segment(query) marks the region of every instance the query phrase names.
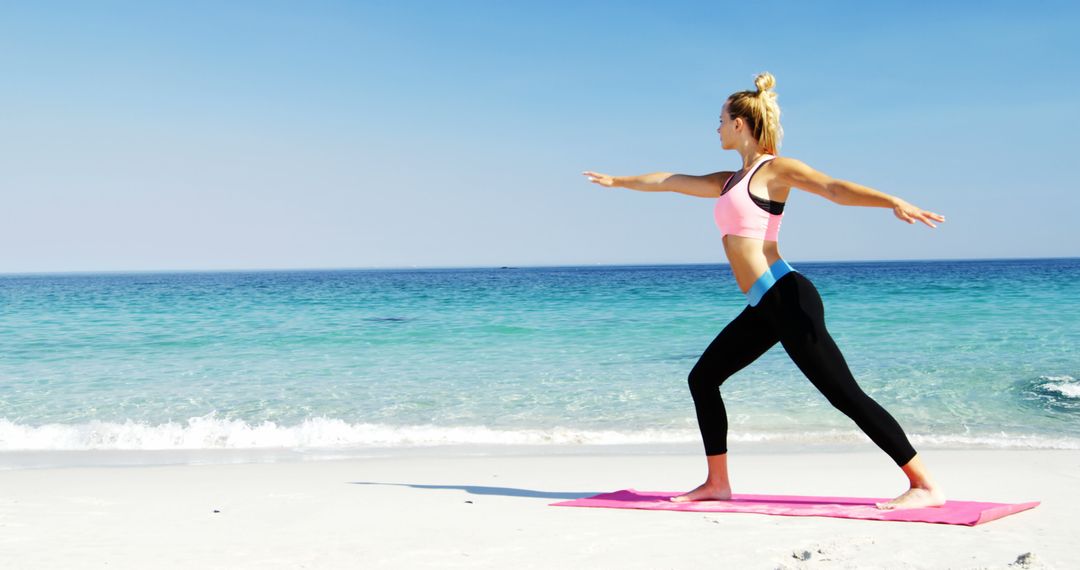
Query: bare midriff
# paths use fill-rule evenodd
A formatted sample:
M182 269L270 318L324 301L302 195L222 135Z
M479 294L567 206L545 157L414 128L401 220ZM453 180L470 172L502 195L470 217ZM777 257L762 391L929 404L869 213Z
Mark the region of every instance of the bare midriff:
M771 265L780 259L777 242L726 234L723 238L724 249L738 286L741 291L745 294L759 277L768 270Z

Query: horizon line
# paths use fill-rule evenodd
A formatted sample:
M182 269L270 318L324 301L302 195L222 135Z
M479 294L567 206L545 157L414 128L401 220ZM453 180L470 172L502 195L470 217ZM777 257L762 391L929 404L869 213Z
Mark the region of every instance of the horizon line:
M8 272L0 272L0 277L39 276L172 274L199 273L272 273L371 271L420 271L443 270L522 269L593 268L598 267L624 268L637 267L712 266L731 266L726 260L718 262L669 262L647 263L606 263L600 262L588 264L488 265L377 266L359 267L275 267L253 268L201 269L132 269L98 270ZM791 262L812 264L945 262L993 261L1058 260L1080 259L1075 256L1050 256L1046 257L1012 257L905 259L861 259L839 260L796 260Z

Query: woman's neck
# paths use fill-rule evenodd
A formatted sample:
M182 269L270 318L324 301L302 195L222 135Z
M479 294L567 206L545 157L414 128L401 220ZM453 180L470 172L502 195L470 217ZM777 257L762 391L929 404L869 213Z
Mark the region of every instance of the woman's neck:
M743 166L743 170L747 170L763 156L769 154L762 150L756 144L751 147L741 148L738 150L742 158Z

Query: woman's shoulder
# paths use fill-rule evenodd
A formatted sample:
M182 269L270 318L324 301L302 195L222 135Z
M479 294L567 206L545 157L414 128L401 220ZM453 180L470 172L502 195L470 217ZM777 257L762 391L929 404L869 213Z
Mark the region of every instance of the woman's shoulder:
M791 157L783 156L775 156L767 162L768 167L773 170L797 170L810 167L808 165L800 160Z
M811 176L815 173L815 170L802 161L791 157L783 157L777 156L766 163L760 170L763 170L765 175L771 179L798 180Z

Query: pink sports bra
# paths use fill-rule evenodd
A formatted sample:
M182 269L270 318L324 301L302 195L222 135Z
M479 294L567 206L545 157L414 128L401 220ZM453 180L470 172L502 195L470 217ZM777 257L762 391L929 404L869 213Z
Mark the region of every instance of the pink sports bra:
M753 176L760 167L770 160L775 159L774 155L764 155L744 176L733 185L729 187L734 174L726 181L721 194L716 203L714 213L716 223L723 235L734 235L772 241L777 241L785 203L761 198L750 193L749 186Z

